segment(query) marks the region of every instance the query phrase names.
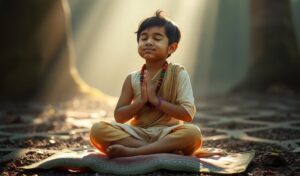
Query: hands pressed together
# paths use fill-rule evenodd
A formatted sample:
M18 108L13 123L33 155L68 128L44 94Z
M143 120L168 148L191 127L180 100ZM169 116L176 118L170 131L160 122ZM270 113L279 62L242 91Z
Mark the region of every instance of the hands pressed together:
M187 122L191 122L192 118L189 114L185 109L185 108L180 105L174 104L167 101L162 101L162 99L156 95L155 88L156 90L156 86L153 81L152 81L148 71L145 70L144 73L143 77L144 77L141 88L141 96L137 97L133 103L131 103L133 99L127 100L126 99L126 93L124 90L122 93L123 97L122 95L119 100L114 113L116 121L120 123L124 123L126 122L137 115L139 111L143 108L146 103L149 102L161 111L177 119L182 120ZM126 79L130 81L130 76L129 79Z
M154 105L156 105L158 102L159 101L155 91L156 88L150 76L148 71L146 70L145 70L143 75L144 79L142 83L141 92L141 100L144 104L145 103L148 101Z

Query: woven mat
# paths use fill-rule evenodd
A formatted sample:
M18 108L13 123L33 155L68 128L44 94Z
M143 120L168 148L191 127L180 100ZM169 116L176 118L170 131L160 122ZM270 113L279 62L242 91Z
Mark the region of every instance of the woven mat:
M27 166L21 167L24 169L46 169L63 168L72 171L76 170L79 171L92 170L99 173L122 174L128 175L129 174L143 174L162 169L177 171L197 172L208 173L231 174L244 172L254 156L255 152L251 151L239 153L229 153L225 156L212 156L203 158L199 158L166 153L126 157L116 158L110 159L102 153L93 149L84 149L86 150L68 151L64 151L53 155L39 162Z

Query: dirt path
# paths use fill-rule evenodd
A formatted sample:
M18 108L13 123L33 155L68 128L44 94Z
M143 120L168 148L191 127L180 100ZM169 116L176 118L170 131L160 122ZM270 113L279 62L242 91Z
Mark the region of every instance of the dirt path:
M300 175L300 132L300 97L295 95L248 95L215 96L211 97L198 97L196 100L197 110L197 114L193 122L201 128L205 140L204 147L216 147L235 152L236 151L256 150L256 156L246 172L238 175ZM112 108L93 100L79 99L75 99L70 101L54 105L45 105L33 102L6 103L0 103L0 163L1 161L0 172L3 175L64 175L71 174L64 171L51 170L25 171L17 167L27 165L45 158L63 149L89 148L91 147L88 141L90 125L100 120L112 121ZM178 173L164 170L160 170L146 175L200 175L197 173ZM87 173L72 173L72 175L98 175L92 171Z

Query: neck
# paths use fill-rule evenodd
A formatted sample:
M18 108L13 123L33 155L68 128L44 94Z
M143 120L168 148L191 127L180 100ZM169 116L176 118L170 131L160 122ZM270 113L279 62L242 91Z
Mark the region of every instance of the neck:
M161 69L164 64L166 61L167 60L162 60L158 61L151 61L153 62L149 61L146 61L146 66L147 70L157 70Z

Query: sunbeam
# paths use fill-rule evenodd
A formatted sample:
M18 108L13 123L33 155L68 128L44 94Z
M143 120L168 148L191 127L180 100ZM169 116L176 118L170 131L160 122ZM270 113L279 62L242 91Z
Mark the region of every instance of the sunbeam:
M168 17L175 21L181 29L182 35L182 40L180 41L179 48L169 60L171 62L178 62L184 65L193 77L192 73L194 68L193 66L196 58L198 41L202 14L204 10L204 5L206 1L189 0L189 3L178 0L158 1L160 0L150 1L138 1L134 0L124 1L120 1L116 0L112 1L75 1L70 1L73 17L73 26L75 46L77 53L77 66L82 77L88 83L93 86L98 88L105 93L116 96L118 96L120 92L124 78L132 71L140 68L143 62L137 52L137 45L135 32L141 20L154 14L157 9L161 9L165 11Z

